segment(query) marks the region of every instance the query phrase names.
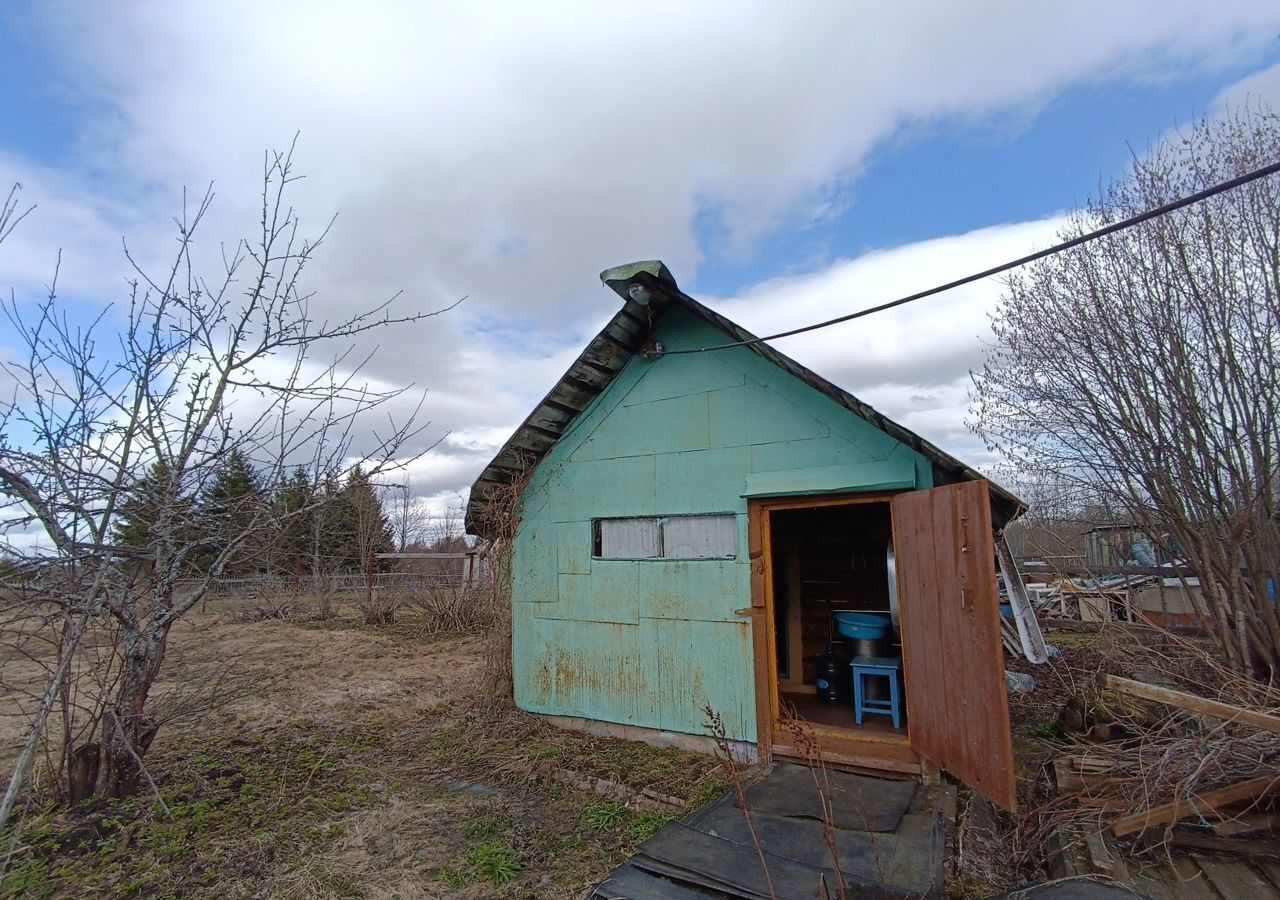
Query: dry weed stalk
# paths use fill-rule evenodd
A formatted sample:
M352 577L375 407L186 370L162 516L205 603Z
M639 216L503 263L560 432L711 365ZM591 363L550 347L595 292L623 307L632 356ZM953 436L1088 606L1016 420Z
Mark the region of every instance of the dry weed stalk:
M832 802L833 792L829 771L823 758L820 744L811 726L797 714L793 705L786 703L782 710L781 726L791 737L793 746L800 751L805 765L811 773L820 803L820 817L824 840L830 854L837 881L840 900L848 900L847 886L843 877ZM878 871L883 872L878 849L873 842L872 851L875 856Z
M496 706L510 701L514 695L512 651L512 587L514 542L519 529L521 497L533 470L527 466L504 485L490 485L477 518L482 520L488 532L488 541L475 560L480 574L476 595L478 603L487 607L487 616L489 624L484 675L479 699L482 706Z
M735 793L754 847L760 860L766 884L771 900L777 900L763 843L755 827L742 779L741 769L733 753L733 748L720 714L708 704L703 707L706 728L714 739L717 750L717 758Z
M1058 848L1059 855L1092 835L1104 832L1115 819L1280 769L1280 735L1097 688L1098 673L1065 665L1052 668L1072 691L1072 699L1059 724L1066 732L1056 746L1060 755L1086 754L1108 768L1095 774L1083 791L1053 798L1025 818L1020 829L1023 856L1043 848L1052 835L1077 834L1079 839ZM1275 716L1280 708L1280 691L1232 670L1208 645L1152 626L1150 640L1136 640L1131 629L1105 628L1098 633L1097 646L1115 674L1136 675L1139 681L1162 683L1186 692ZM1173 826L1169 825L1155 846L1167 846Z

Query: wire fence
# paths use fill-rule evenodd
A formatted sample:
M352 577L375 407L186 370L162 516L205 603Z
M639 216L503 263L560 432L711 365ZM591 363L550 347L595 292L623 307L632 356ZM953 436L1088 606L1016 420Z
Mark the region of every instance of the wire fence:
M393 591L410 595L435 589L461 587L464 582L462 574L435 574L408 572L391 572L368 575L355 573L320 576L274 576L224 577L211 580L206 596L211 598L226 597L277 596L327 594L353 594L366 592L371 588L376 591ZM201 582L192 581L188 587L195 589Z

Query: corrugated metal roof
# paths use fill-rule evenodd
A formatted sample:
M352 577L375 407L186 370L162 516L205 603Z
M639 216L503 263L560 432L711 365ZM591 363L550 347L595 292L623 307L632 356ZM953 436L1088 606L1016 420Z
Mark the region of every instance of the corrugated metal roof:
M495 490L515 482L532 470L573 422L609 384L635 354L644 350L654 327L673 306L684 308L724 333L730 341L754 341L754 335L680 291L668 268L659 261L647 261L614 268L601 273L601 279L625 301L621 309L587 346L565 374L522 423L472 485L466 516L467 532L491 537L491 523L485 521L485 509ZM752 343L747 347L926 457L945 477L938 482L983 479L983 475L765 343ZM1026 508L1016 496L992 482L991 492L997 520L1009 520Z

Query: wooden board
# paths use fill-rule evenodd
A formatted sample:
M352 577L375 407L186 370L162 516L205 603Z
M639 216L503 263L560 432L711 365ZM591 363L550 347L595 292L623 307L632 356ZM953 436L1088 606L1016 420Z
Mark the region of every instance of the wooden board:
M755 699L757 722L757 746L761 761L767 762L771 755L773 722L775 715L773 707L776 702L775 675L776 670L769 636L772 626L768 615L771 610L766 601L768 570L766 513L760 501L751 499L748 503L748 557L750 572L751 606L742 612L751 614L753 657L753 673L755 681Z
M1100 678L1101 685L1107 689L1174 706L1211 716L1228 723L1239 723L1280 735L1280 717L1163 687L1104 673Z
M1123 836L1154 826L1168 824L1194 814L1206 817L1213 816L1220 819L1227 817L1218 809L1249 801L1254 801L1280 790L1280 771L1211 790L1147 809L1117 819L1110 825L1115 836Z
M1244 860L1221 860L1208 857L1196 856L1195 861L1214 888L1225 898L1264 898L1275 895L1272 887L1264 877L1255 871Z
M910 739L914 750L1008 810L1016 809L1015 774L1004 674L994 560L995 552L987 482L975 481L897 495L891 503L897 572Z
M1217 822L1210 823L1215 836L1226 837L1252 834L1280 829L1280 811L1263 813L1252 813L1236 816Z

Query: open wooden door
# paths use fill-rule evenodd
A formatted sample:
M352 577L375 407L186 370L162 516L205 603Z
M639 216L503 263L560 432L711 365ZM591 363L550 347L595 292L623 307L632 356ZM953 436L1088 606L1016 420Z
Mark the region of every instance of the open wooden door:
M973 481L928 490L907 492L893 497L892 512L910 740L915 751L1009 811L1015 810L1014 765L1004 671L994 559L995 552L987 481Z

